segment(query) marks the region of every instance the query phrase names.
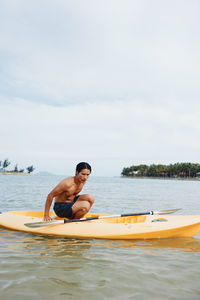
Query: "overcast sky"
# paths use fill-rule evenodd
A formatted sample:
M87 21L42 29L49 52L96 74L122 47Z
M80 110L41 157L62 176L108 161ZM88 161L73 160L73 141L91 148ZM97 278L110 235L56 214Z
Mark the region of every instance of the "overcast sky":
M0 160L7 158L12 162L11 168L17 163L20 169L33 164L37 172L42 171L70 175L74 172L75 165L80 161L88 161L92 166L94 176L118 176L124 167L139 164L190 162L200 163L200 0L100 0L29 0L0 0L0 7Z

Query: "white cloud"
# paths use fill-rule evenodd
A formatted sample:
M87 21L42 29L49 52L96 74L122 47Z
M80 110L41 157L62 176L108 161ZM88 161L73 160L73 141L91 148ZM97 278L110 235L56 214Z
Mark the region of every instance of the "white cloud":
M1 15L1 52L4 57L2 83L3 91L7 85L7 93L12 96L22 97L33 101L63 105L91 101L114 100L121 98L125 101L130 98L149 98L168 96L174 96L179 99L186 99L190 96L196 98L200 94L199 85L199 76L200 62L199 58L200 38L198 31L200 25L199 16L200 6L198 1L175 1L161 2L156 0L152 1L105 1L95 2L90 0L82 1L38 1L30 2L18 0L13 7L13 1L3 1L3 7Z
M104 175L104 171L108 175L119 175L124 166L139 163L169 163L179 161L198 161L200 148L197 137L200 133L198 110L189 112L171 104L160 105L151 103L147 104L137 101L128 101L125 106L122 100L111 103L83 104L66 107L56 107L43 104L39 105L18 99L9 104L4 103L0 107L2 114L0 128L0 134L3 142L0 152L1 158L9 157L12 161L16 161L23 165L32 163L40 170L47 170L61 174L73 172L75 164L79 161L89 161L94 167L96 175ZM199 105L195 108L200 109Z
M32 163L40 170L48 170L57 173L71 173L76 163L81 160L87 160L92 163L98 175L108 174L119 175L123 167L129 164L186 161L199 161L199 116L200 106L199 102L200 92L199 80L200 76L200 37L199 33L200 23L199 15L200 9L199 1L170 0L166 2L155 0L143 0L139 1L125 0L96 1L90 0L48 1L2 0L0 6L0 69L0 108L1 112L0 125L1 142L0 159L8 157L24 166Z

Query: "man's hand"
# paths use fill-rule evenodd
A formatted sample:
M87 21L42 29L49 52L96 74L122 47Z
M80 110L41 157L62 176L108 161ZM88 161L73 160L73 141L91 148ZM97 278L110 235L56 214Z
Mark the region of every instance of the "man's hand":
M44 216L43 220L46 221L52 221L53 219L49 216Z

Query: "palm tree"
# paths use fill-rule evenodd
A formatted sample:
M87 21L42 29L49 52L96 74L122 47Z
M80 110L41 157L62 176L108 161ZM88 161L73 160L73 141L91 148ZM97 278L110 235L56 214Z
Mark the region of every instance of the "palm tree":
M18 172L18 165L16 163L14 170L14 172Z
M3 163L3 166L4 172L5 170L10 164L11 163L7 160L9 159L5 159Z
M33 165L26 168L29 174L35 170L35 168L33 168L33 166Z

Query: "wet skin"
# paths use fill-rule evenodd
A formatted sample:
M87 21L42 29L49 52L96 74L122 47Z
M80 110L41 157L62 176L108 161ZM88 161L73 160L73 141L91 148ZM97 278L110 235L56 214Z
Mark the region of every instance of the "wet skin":
M45 205L44 217L44 221L49 221L53 219L49 216L49 214L50 208L53 200L55 197L55 202L73 202L75 196L78 196L87 180L91 172L87 169L83 169L79 172L76 171L76 175L75 176L66 178L63 180L48 194ZM74 218L82 218L90 209L94 202L94 197L90 194L84 194L79 196L79 197L72 207L73 215L74 213Z

